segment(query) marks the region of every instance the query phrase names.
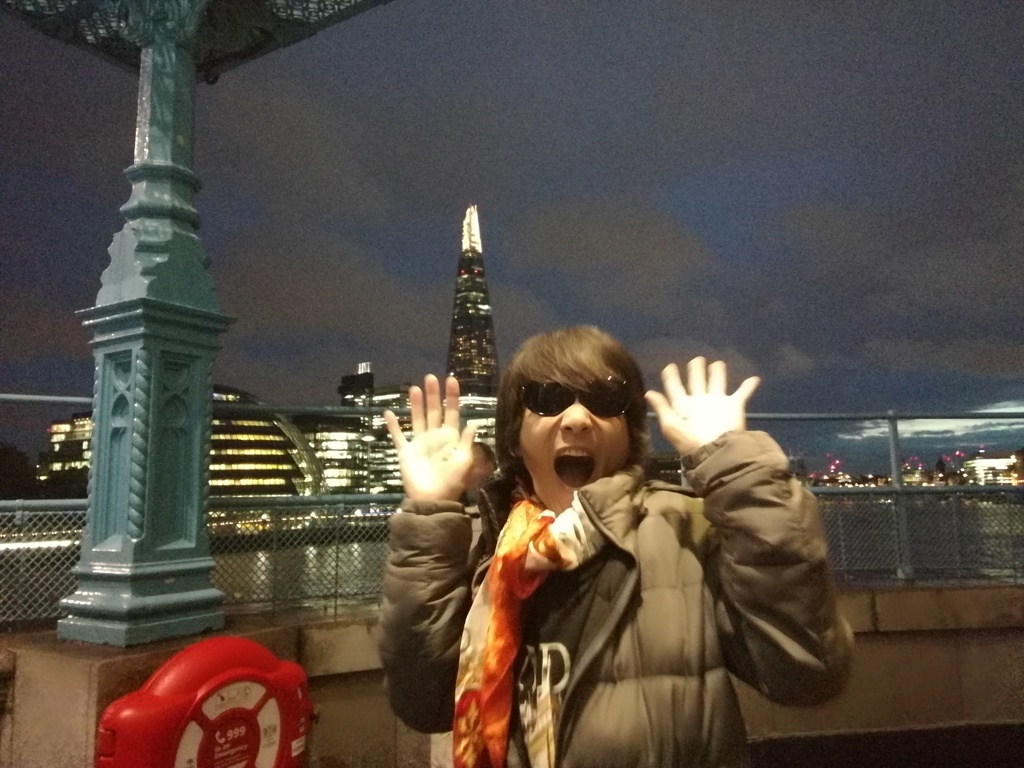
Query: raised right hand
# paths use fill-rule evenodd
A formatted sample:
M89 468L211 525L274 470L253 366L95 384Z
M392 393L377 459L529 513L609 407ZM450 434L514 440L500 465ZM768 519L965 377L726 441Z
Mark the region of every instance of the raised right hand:
M435 375L426 375L422 389L416 386L409 387L409 395L413 438L406 440L394 411L386 410L384 415L388 430L397 451L405 492L409 499L420 501L458 500L465 489L465 480L473 462L472 446L477 428L470 425L459 431L459 388L457 380L450 376L446 379L444 405L442 410L439 381Z

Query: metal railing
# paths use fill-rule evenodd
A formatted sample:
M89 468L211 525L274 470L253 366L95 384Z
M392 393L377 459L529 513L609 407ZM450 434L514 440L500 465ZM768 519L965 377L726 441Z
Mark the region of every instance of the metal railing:
M379 600L387 549L387 520L402 498L396 494L373 496L214 498L208 503L207 532L215 565L211 575L212 584L224 593L224 609L238 612L275 611L298 607L313 608L334 616L343 606ZM59 601L74 591L76 584L72 569L77 563L87 508L87 500L0 500L0 630L24 629L50 625L63 615Z
M1024 585L1024 488L969 486L928 487L906 487L897 490L892 487L850 489L838 488L815 488L829 545L829 556L840 587L881 587L899 584L924 587L955 586L993 582Z
M30 629L51 624L62 616L58 601L75 591L76 581L71 569L78 563L81 533L86 519L87 500L30 500L0 501L0 630Z
M207 526L214 565L212 583L224 592L226 609L235 611L276 610L307 606L333 616L346 605L378 602L387 550L387 519L399 501L392 495L375 497L289 497L211 500ZM965 486L942 489L816 489L836 578L841 588L903 586L958 586L983 583L1024 584L1024 489L997 489ZM86 500L0 501L0 630L50 624L62 615L58 601L76 588L71 570L78 560L79 540L86 513Z
M896 470L893 485L867 488L812 487L820 502L832 563L841 588L905 586L954 586L983 583L1024 584L1024 487L944 486L923 488L903 486ZM394 494L279 497L210 497L206 527L215 564L211 581L225 594L225 608L234 611L275 610L303 606L334 614L345 605L378 601L387 549L387 519L401 499ZM72 567L77 563L80 538L86 516L87 500L0 500L0 630L52 625L62 614L58 601L75 590ZM750 414L750 421L891 419L890 454L895 462L899 449L896 421L903 418L940 418L936 415L902 415L890 414ZM265 406L277 413L312 412L309 408L293 409ZM1024 418L1024 414L985 414L986 418ZM967 418L972 413L940 417ZM60 400L78 403L81 397Z
M211 501L207 524L211 553L217 563L212 575L213 584L225 593L225 606L247 610L275 610L309 605L335 615L340 607L353 603L379 600L387 551L387 520L401 502L401 495L385 495L254 498L219 498Z

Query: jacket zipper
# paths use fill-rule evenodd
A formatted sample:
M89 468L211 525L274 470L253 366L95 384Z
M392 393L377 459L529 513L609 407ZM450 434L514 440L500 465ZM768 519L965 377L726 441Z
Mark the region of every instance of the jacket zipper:
M632 561L632 566L601 630L592 638L591 642L581 655L578 665L566 690L563 702L563 709L557 728L555 741L557 760L560 764L563 753L566 724L570 719L571 710L570 705L573 700L573 694L589 668L604 649L606 643L620 622L638 584L639 574L636 558L623 548L619 547ZM584 497L579 495L580 502L591 521L600 528L612 544L612 540Z

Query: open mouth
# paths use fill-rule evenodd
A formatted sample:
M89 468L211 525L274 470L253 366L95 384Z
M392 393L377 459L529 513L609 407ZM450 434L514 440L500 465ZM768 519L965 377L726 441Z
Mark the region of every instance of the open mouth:
M588 483L594 471L596 464L595 459L590 455L562 454L554 459L554 468L557 475L564 484L572 488L580 488Z

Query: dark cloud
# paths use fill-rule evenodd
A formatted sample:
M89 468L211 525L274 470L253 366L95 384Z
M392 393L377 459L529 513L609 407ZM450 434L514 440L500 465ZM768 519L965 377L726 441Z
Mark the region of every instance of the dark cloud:
M526 336L558 325L593 322L634 349L652 385L665 363L702 353L727 360L733 380L757 373L765 378L755 404L760 409L942 407L1021 399L1024 298L1024 92L1021 88L1024 6L1017 3L934 2L794 4L678 3L613 4L422 0L386 4L224 75L215 86L198 85L195 148L203 238L223 311L238 319L222 337L216 378L281 402L331 402L340 376L371 360L383 382L409 381L444 364L462 214L478 203L500 355L505 360ZM131 163L136 85L135 76L39 34L0 12L0 318L0 391L44 390L63 359L63 386L90 392L88 336L73 313L92 304L130 186L120 172Z
M375 362L384 382L407 380L410 371L439 370L443 367L454 288L448 279L429 284L394 277L385 270L381 262L358 246L323 233L304 232L300 240L281 232L265 234L258 239L243 236L225 247L222 260L214 270L222 311L237 318L222 343L232 362L219 369L239 386L264 363L258 379L286 379L290 398L305 401L323 388L323 380L336 383L342 373L354 373L357 362ZM300 385L293 378L297 370L307 372ZM318 369L322 380L318 387L313 383Z
M90 335L82 326L81 322L73 313L53 313L46 290L9 290L0 284L0 305L3 309L3 314L0 318L0 359L6 364L21 364L41 358L82 360L92 358L87 343Z
M393 213L387 188L378 174L379 159L377 143L367 136L368 128L341 104L328 102L307 84L274 76L257 80L238 80L202 90L197 113L197 169L207 180L202 199L213 204L241 196L257 201L266 229L297 229L344 218L351 225L372 219L380 222Z
M886 212L860 206L811 203L790 207L769 242L776 259L767 275L755 268L743 274L742 292L748 294L768 288L761 315L765 324L774 324L794 339L792 347L822 361L839 356L862 357L868 362L895 369L934 368L1004 376L1020 371L1020 350L1024 334L1015 319L1024 315L1024 277L1019 267L1021 260L1022 199L1015 166L984 177L982 183L957 189L958 198L973 191L986 201L984 207L971 200L976 213L961 226L951 223L966 216L960 207L946 217L941 207L911 213L899 205Z
M863 350L866 360L897 371L912 371L918 369L947 370L974 375L981 375L1019 379L1024 368L1024 344L999 338L974 339L970 340L950 339L939 341L914 341L896 338L892 339L871 339L864 346Z
M540 285L550 275L557 290L543 293L552 302L593 316L615 316L627 311L639 318L657 318L662 321L678 318L699 300L701 283L706 282L713 266L710 252L695 233L685 230L673 216L651 208L649 202L595 201L578 200L534 210L528 214L506 244L506 251L516 254L516 267L530 282Z

